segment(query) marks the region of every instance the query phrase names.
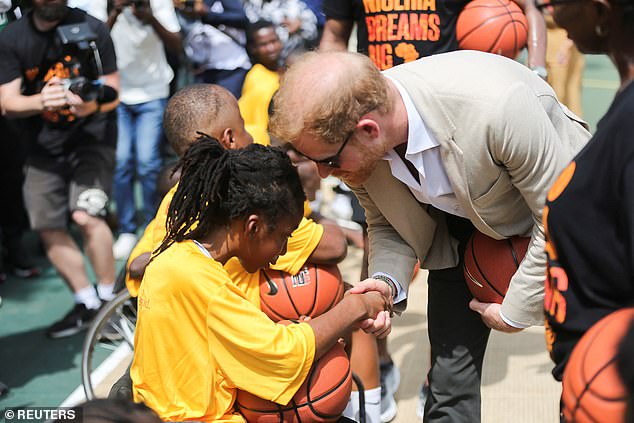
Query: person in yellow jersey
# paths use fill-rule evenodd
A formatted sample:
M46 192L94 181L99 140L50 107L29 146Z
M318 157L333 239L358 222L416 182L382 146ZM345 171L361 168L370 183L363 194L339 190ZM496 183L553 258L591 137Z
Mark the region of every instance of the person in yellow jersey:
M350 294L326 313L296 325L284 326L272 322L232 279L224 266L232 258L236 258L247 272L253 273L274 263L286 249L287 240L302 219L305 196L296 169L282 149L254 144L241 149L227 150L215 139L202 134L187 150L179 163L181 178L168 209L167 232L145 271L138 298L138 316L131 370L134 400L148 405L165 421L244 422L244 418L233 408L238 388L279 404L288 403L307 376L312 363L330 349L338 339L356 326L379 337L387 336L391 328L391 299L375 291L359 294Z
M174 94L167 104L163 121L165 135L176 154L182 156L187 147L195 140L198 131L216 138L227 149L241 148L253 143L252 137L245 129L244 122L240 114L237 101L230 92L219 86L211 84L195 84L184 88ZM318 225L313 219L304 218L289 240L288 251L271 268L293 274L297 274L306 262L317 264L334 264L344 259L347 251L345 235L334 222L322 219ZM169 205L176 187L169 191L160 204L156 217L146 228L145 232L130 255L127 266L128 270L126 284L128 289L133 296L137 294L146 264L149 260L151 252L158 246L165 236L165 224ZM230 262L231 270L236 273L244 273L244 277L251 278L239 267ZM310 216L310 208L305 208L305 215Z

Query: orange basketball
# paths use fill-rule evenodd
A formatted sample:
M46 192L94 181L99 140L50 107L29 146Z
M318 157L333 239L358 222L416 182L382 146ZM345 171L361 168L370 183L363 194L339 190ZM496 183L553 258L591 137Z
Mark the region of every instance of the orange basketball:
M527 20L520 7L515 3L509 0L475 0L468 3L458 17L456 28L456 34L459 47L466 50L476 50L498 54L511 58L515 58L526 43L528 28Z
M618 373L615 357L620 343L634 318L634 308L625 308L612 313L597 322L587 331L574 348L564 371L562 398L564 404L563 409L564 416L566 421L579 423L596 422L623 423L625 414L627 393Z
M286 319L291 320L297 320L301 315L315 317L325 312L341 300L343 296L344 288L341 275L336 265L311 265L305 265L298 274L293 276L287 273L277 270L262 270L260 274L260 288L261 308L272 320L277 321Z
M236 402L239 412L245 417L248 422L269 423L334 422L338 420L345 408L350 397L352 386L350 363L342 345L338 343L333 348L314 363L305 381L287 405L283 406L257 397L245 391L238 391Z
M517 236L508 239L496 240L476 231L468 241L464 255L464 275L469 289L475 298L483 302L492 303L501 303L507 291L512 277L517 270L526 253L530 238Z

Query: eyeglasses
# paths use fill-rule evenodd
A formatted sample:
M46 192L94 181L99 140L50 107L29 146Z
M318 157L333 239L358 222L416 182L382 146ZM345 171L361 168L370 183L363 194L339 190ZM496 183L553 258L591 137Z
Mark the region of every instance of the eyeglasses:
M552 7L562 5L578 2L583 0L536 0L535 3L536 8L541 12L547 14L552 14Z
M315 159L308 156L296 150L300 154L313 162L318 165L323 165L333 169L337 169L340 168L339 157L343 150L354 134L354 128L343 142L338 151L334 155L327 157L323 159Z

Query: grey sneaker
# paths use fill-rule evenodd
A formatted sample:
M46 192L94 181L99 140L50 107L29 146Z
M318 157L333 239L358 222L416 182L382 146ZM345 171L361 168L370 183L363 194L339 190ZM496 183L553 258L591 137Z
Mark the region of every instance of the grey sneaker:
M387 423L393 420L397 412L397 405L394 396L400 383L400 374L399 370L392 362L380 364L381 397L381 423Z

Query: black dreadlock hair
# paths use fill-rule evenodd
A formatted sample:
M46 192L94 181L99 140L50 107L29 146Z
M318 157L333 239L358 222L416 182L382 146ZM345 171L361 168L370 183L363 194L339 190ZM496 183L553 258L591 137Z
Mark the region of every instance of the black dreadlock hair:
M175 242L202 237L208 234L212 229L228 224L233 220L255 214L263 216L270 230L274 229L276 223L279 219L287 216L301 218L305 197L298 174L286 153L280 148L252 144L242 149L232 150L225 150L218 140L201 133L198 138L187 150L177 165L181 170L180 183L169 206L166 227L167 232L163 241L156 251L154 256L159 254Z
M69 418L55 420L54 423L70 422L85 423L159 423L162 421L155 412L144 404L122 399L95 399L86 402L73 408L76 416Z

